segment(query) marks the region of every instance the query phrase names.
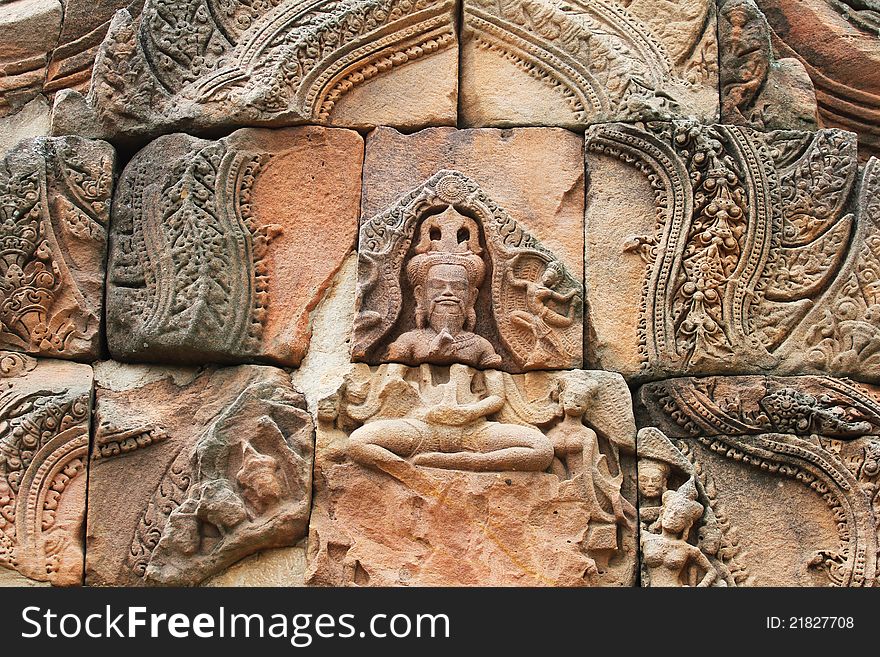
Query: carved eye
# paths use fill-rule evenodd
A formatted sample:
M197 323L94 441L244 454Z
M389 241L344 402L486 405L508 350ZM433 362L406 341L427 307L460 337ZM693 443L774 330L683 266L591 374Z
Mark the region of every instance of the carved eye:
M457 234L457 242L460 244L465 242L469 240L470 233L468 229L463 227L458 229Z
M429 232L430 240L435 241L440 240L441 236L440 230L436 227L432 227Z

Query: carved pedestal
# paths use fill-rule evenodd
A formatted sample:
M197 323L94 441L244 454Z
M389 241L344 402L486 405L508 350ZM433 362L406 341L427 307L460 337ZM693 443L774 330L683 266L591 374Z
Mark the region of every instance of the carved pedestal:
M630 413L628 390L619 375L598 372L536 373L516 376L492 370L481 372L458 364L450 367L384 365L374 370L358 365L335 396L320 402L314 507L310 521L307 584L318 585L479 585L626 586L634 583L636 562L633 443L634 426Z
M313 447L313 424L302 396L294 390L285 371L269 367L245 366L207 370L128 366L106 361L97 365L96 424L89 492L86 569L86 583L94 585L194 585L234 564L237 560L264 549L294 545L305 534L311 499L311 471Z

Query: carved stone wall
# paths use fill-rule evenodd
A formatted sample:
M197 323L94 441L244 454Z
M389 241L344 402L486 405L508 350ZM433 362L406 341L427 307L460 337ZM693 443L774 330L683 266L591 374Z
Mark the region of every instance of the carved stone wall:
M749 377L679 378L645 385L639 390L640 424L660 426L640 430L638 443L643 581L655 585L687 584L694 579L707 585L843 586L876 586L880 525L880 438L880 397L876 388L828 377Z
M0 0L0 585L263 586L877 586L880 537L880 164L880 4L865 0Z
M20 353L0 351L0 514L0 567L12 570L29 579L59 585L81 584L84 552L83 523L86 511L86 493L92 384L92 371L90 366L49 359L38 360Z
M634 584L636 571L634 424L628 403L629 392L621 376L612 373L579 371L514 375L492 370L479 371L463 365L407 367L390 363L374 369L359 365L345 380L336 394L319 402L315 474L315 503L310 522L308 583L314 585L430 585L625 586Z
M89 521L87 527L86 583L98 585L194 585L259 550L293 545L305 534L311 498L311 473L314 426L301 394L294 389L287 374L276 368L252 366L203 370L127 366L107 361L96 365L96 414L89 489Z
M308 127L274 131L244 129L216 142L180 134L161 137L137 154L123 172L115 204L108 277L108 341L111 354L120 360L177 362L265 361L297 366L308 348L311 315L346 256L354 248L363 150L362 138L353 131ZM321 253L320 261L312 262L314 253Z

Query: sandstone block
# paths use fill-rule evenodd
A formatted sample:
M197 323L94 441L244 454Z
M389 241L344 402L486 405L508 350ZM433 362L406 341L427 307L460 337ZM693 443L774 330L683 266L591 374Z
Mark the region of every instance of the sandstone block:
M77 585L83 582L83 528L86 512L86 491L93 370L86 365L48 359L36 359L16 352L0 352L0 375L4 392L0 404L0 567L17 572L31 581L46 582L56 585ZM0 577L10 585L22 585L21 581L7 572Z
M715 4L709 0L684 3L644 0L625 2L589 0L562 2L555 0L463 0L461 111L464 126L553 125L572 128L605 121L681 116L706 121L718 120L718 81Z
M721 122L749 126L762 130L791 129L815 130L819 121L814 87L803 64L797 58L787 57L779 59L773 51L770 37L771 31L766 19L753 0L724 0L719 7L720 88L721 92Z
M116 13L97 55L93 79L87 98L77 94L56 107L56 131L74 128L79 124L97 126L97 132L119 138L141 138L178 130L190 132L242 126L314 123L358 127L386 124L412 129L436 123L455 124L457 112L458 55L454 23L455 0L326 0L307 6L295 0L268 3L233 2L186 0L170 5L160 0L147 0L137 19L124 9ZM199 32L197 41L188 35Z
M0 116L13 113L40 94L45 80L48 56L56 45L61 27L63 11L61 3L56 0L17 0L4 3L0 15Z
M880 21L875 5L858 0L754 0L768 20L773 45L780 57L797 59L802 63L815 88L820 119L823 126L844 128L859 133L859 147L863 158L880 154L880 49L877 38Z
M315 477L315 501L310 523L306 583L313 585L431 585L632 586L636 570L633 461L633 425L628 389L620 375L601 372L532 373L521 375L475 370L459 364L448 367L384 365L375 370L359 364L335 395L319 403Z
M115 158L114 150L108 143L75 137L37 138L23 141L6 154L0 172L0 257L0 347L33 354L91 361L100 354L104 285L104 264Z
M174 369L151 366L128 366L108 361L97 364L96 424L89 489L89 513L87 529L86 582L93 585L193 585L218 574L242 558L265 549L292 546L305 535L309 515L314 429L302 395L292 388L288 374L274 367L244 366L215 369Z
M880 398L875 390L830 377L716 377L704 379L686 378L648 384L639 390L640 422L654 422L669 432L669 437L655 427L642 428L638 435L639 510L641 525L642 584L653 586L875 586L877 576L880 461Z
M880 382L880 297L878 291L880 220L877 213L880 165L875 159L859 168L855 135L839 131L759 133L746 128L675 122L650 124L644 128L617 124L594 127L586 137L589 180L586 214L586 286L589 291L588 364L639 379L686 374L752 373L793 374L820 373Z
M583 169L575 157L581 145L580 137L559 129L481 130L428 129L410 136L382 127L369 135L365 165L362 220L359 239L358 306L352 349L353 359L374 364L385 362L450 364L454 362L513 371L580 367L582 361L583 315L582 279Z
M259 361L298 366L308 348L311 331L311 316L355 242L363 151L362 137L352 131L312 127L278 130L244 129L216 142L180 135L163 136L138 153L124 170L115 202L108 271L108 341L111 353L119 360L143 360L176 363Z

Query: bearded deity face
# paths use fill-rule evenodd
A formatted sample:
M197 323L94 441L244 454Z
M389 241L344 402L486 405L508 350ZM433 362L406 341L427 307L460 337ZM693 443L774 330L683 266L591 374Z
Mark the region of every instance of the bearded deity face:
M465 324L468 312L472 310L476 294L472 291L466 268L457 265L449 264L439 264L431 267L428 272L423 292L428 315L428 320L432 327L437 320L457 317L461 317L461 327Z

